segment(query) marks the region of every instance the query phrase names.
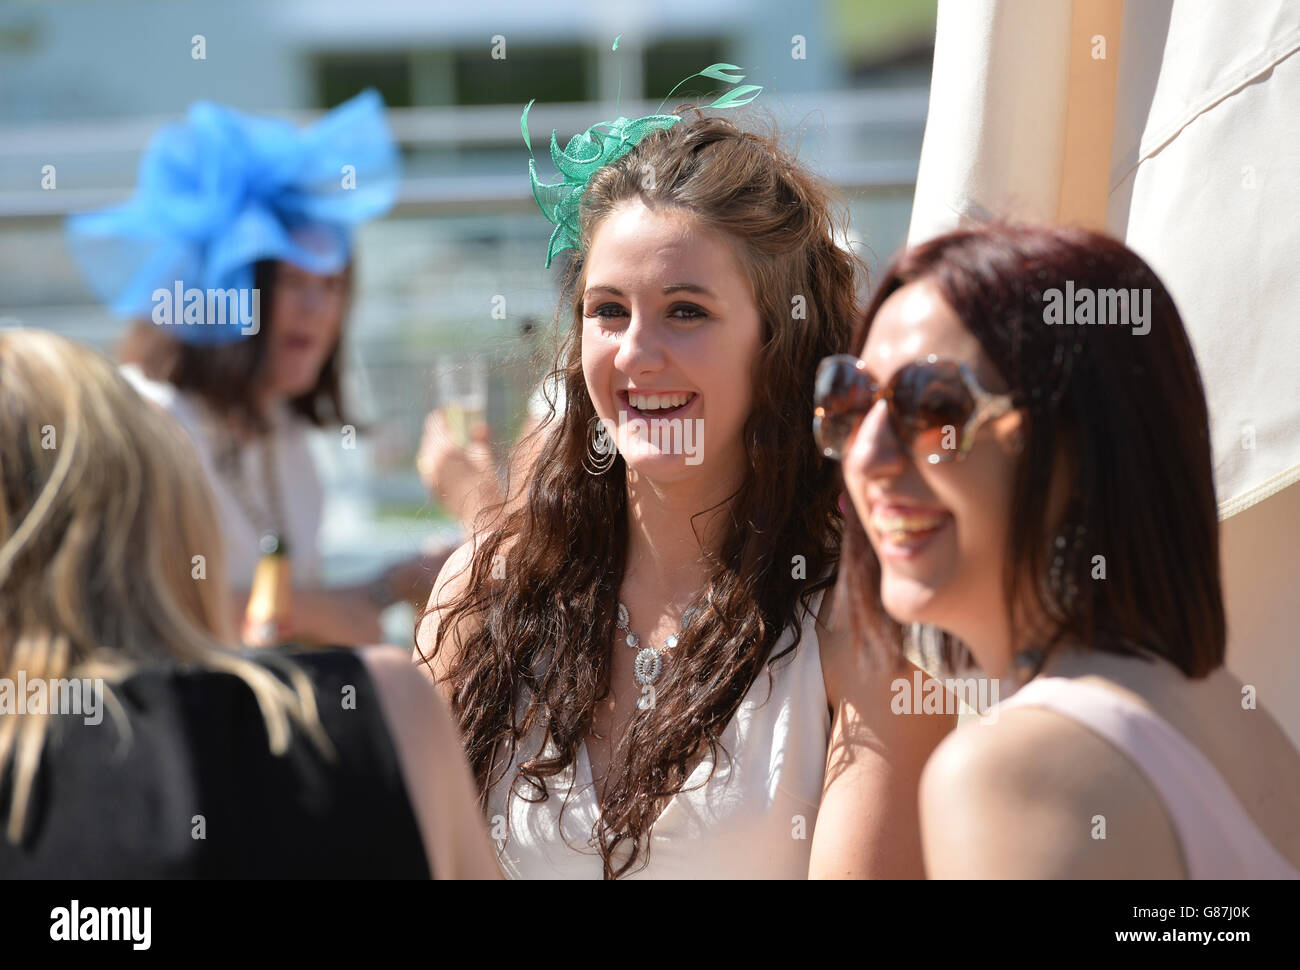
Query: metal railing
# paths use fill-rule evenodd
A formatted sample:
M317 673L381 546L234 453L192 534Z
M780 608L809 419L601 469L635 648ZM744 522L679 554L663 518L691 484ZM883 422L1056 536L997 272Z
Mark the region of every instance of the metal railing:
M362 464L340 452L336 440L322 437L322 474L333 486L321 548L340 576L351 576L409 549L420 532L448 527L433 516L412 465L425 411L438 400L433 377L438 360L449 354L491 354L493 380L510 384L491 393L507 403L493 416L505 429L514 424L530 389L519 367L524 348L510 337L523 315L548 323L555 312L555 270L542 270L548 227L531 196L519 120L523 105L491 107L394 109L390 121L408 162L397 210L360 240L362 274L348 336L362 417L378 430L367 438ZM57 227L68 214L122 201L133 189L139 156L158 127L175 116L78 123L0 125L0 325L40 326L108 350L121 325L83 292ZM774 121L798 155L858 204L858 238L868 239L882 257L902 241L928 104L924 88L886 91L845 91L769 99L758 118ZM609 103L535 104L528 119L540 175L550 182L549 135L556 128L561 145L597 120L651 114L660 108L657 102ZM493 322L486 313L492 291L510 296L510 320ZM40 189L41 167L55 165L57 189ZM304 123L317 115L299 113L287 116Z
M115 120L0 125L0 220L57 218L120 201L132 192L138 159L155 131L176 116L152 116ZM520 129L521 106L391 108L388 113L396 140L414 164L404 181L398 210L454 210L515 205L529 201L528 181L519 179L525 152ZM915 154L872 158L871 139L889 131L900 144L919 146L928 100L924 87L883 91L836 91L768 99L761 108L787 132L802 132L825 143L821 173L847 191L910 186L916 175ZM556 129L561 145L597 120L646 115L661 109L657 101L632 101L617 106L600 102L536 104L530 113L530 131L542 178L546 178L550 132ZM456 158L469 153L476 161L483 152L493 153L502 171L426 172L421 169L454 166ZM57 189L41 189L42 168L54 165ZM310 122L319 113L289 112L281 115L300 124ZM442 153L422 162L425 153Z

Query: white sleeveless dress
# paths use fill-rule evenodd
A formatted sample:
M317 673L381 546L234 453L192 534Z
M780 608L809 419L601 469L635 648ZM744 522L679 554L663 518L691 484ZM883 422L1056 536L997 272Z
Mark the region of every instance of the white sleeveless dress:
M648 842L648 865L622 878L661 879L807 879L812 837L821 797L831 725L814 619L824 593L817 593L802 620L802 640L794 652L761 671L720 739L730 758L719 752L717 770L707 784L701 785L715 764L707 751L681 791L671 799L653 825ZM516 747L515 760L506 775L488 794L488 819L502 872L509 878L601 879L604 868L593 837L599 810L585 745L581 746L575 764L547 781L550 798L533 804L509 790L520 761L537 750L541 729ZM772 653L783 651L793 639L793 625L785 631ZM528 780L519 781L519 790L528 795ZM559 817L568 790L568 805Z
M224 538L227 581L234 589L250 588L258 559L260 533L216 469L219 432L214 414L196 394L178 391L173 385L148 378L136 365L126 364L119 370L142 396L158 405L175 420L191 439L214 494L216 515ZM324 496L309 441L312 426L282 403L271 409L272 459L284 501L285 524L295 584L312 587L320 582L321 563L319 545ZM245 446L241 459L246 487L259 496L264 492L265 473L262 448Z

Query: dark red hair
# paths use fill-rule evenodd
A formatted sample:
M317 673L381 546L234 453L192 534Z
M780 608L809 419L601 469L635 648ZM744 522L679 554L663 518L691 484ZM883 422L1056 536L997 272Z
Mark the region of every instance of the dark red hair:
M937 287L1004 379L1024 417L1025 443L1014 478L1011 506L1016 511L1006 541L1005 605L1014 624L1025 603L1036 604L1055 627L1042 643L1026 644L1048 655L1061 642L1121 654L1155 654L1170 661L1189 677L1203 677L1224 662L1225 624L1219 573L1219 537L1207 404L1193 349L1170 294L1148 265L1121 242L1083 229L996 225L950 233L902 253L887 269L854 332L850 352L860 355L880 306L899 288L923 278ZM880 597L880 566L851 502L847 504L840 583L855 628L901 651L904 630L885 613ZM1150 291L1149 331L1140 335L1129 325L1055 325L1044 322L1048 293L1068 284L1077 292L1121 289ZM1046 579L1056 534L1080 525L1086 529L1084 542L1067 550L1064 567L1077 586L1077 596L1060 596ZM1049 494L1058 455L1066 472L1067 507L1060 521L1050 521ZM966 650L945 634L942 651L949 662L966 660ZM1104 556L1105 579L1093 579L1095 556Z

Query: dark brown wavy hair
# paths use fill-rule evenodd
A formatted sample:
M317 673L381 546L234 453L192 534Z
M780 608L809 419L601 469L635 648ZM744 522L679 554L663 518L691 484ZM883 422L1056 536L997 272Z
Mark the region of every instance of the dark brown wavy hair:
M1165 658L1190 678L1204 677L1223 663L1226 636L1219 567L1219 534L1207 405L1192 346L1171 296L1147 263L1116 239L1083 229L995 225L949 233L904 252L888 266L853 336L850 352L860 356L877 311L896 290L919 280L931 281L978 342L1022 411L1025 436L1009 500L1015 512L1008 535L1003 601L1017 638L1034 638L1031 649L1040 666L1063 643L1117 654ZM868 642L902 650L905 630L888 616L880 599L881 567L851 502L846 511L840 602L847 602L852 627ZM1076 290L1150 290L1149 332L1137 335L1129 325L1048 325L1044 316L1046 291L1064 290L1069 280ZM1048 564L1058 532L1071 534L1082 525L1084 541L1065 545L1061 583L1051 584ZM1054 469L1059 463L1066 480L1064 511L1054 518L1049 497ZM969 661L965 645L943 633L939 651L949 664ZM1045 631L1015 631L1027 604L1052 627ZM1104 556L1106 577L1093 579L1093 556ZM1078 594L1061 595L1071 578Z
M820 457L811 435L813 377L820 358L843 349L865 294L866 266L858 256L835 240L839 228L847 239L848 213L831 185L801 168L773 134L759 134L695 109L695 115L645 139L630 154L595 173L581 202L581 243L566 272L557 324L569 319L551 376L564 383L564 406L537 431L538 459L528 473L526 497L493 525L476 548L465 593L445 607L429 661L461 618L475 618L447 675L454 692L454 706L483 802L511 764L520 741L539 724L556 744L557 757L529 751L519 771L538 801L550 797L544 782L574 763L598 702L608 696L617 604L628 545L626 471L621 455L605 475L593 476L583 467L595 412L584 381L581 356L586 255L597 228L617 204L640 196L648 205L676 207L733 243L750 282L764 333L752 380L754 405L743 429L748 468L743 482L727 502L725 535L716 550L705 550L712 568L707 606L682 637L679 648L690 661L664 668L658 704L636 716L614 752L597 836L606 878L617 878L646 860L656 801L681 791L691 759L706 746L716 759L720 737L786 628L794 622L797 647L799 605L834 583L841 523L835 469ZM791 313L798 295L806 297L806 320ZM643 164L655 173L653 188L642 187ZM493 578L496 556L504 556L504 578ZM620 847L629 854L617 865L613 856ZM514 702L526 699L518 718Z
M254 388L267 366L269 337L275 325L274 314L277 263L271 259L255 263L254 287L261 292L259 332L232 343L214 346L187 344L167 335L166 329L149 322L137 322L129 330L115 351L122 362L137 364L146 376L198 395L219 414L235 415L251 428L266 430L266 417L256 411ZM354 424L345 412L342 387L344 350L343 341L353 288L354 268L351 261L344 271L342 310L345 321L338 340L322 366L315 386L287 402L291 410L317 427Z

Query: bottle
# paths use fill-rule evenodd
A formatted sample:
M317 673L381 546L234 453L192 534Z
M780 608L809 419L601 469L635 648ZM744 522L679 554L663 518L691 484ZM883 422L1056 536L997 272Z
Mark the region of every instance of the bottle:
M290 614L292 585L291 578L291 565L285 540L272 532L263 536L259 544L261 555L256 567L243 622L243 641L249 647L270 647L279 645L287 639L287 622Z

